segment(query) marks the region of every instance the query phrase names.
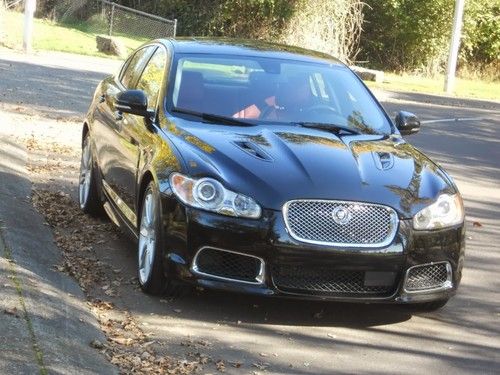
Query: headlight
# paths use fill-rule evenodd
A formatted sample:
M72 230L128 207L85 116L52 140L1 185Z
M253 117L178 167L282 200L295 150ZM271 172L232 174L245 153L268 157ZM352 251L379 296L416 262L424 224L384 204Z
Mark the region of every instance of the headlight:
M464 218L464 211L462 199L459 194L451 195L443 194L438 197L436 202L418 212L413 219L413 227L417 230L426 230L442 228L452 226L463 222Z
M233 216L251 218L259 218L261 215L261 208L253 199L242 194L236 193L225 188L221 183L214 179L208 178L194 179L183 175L179 173L173 173L170 177L170 183L173 191L180 200L187 205L229 216Z

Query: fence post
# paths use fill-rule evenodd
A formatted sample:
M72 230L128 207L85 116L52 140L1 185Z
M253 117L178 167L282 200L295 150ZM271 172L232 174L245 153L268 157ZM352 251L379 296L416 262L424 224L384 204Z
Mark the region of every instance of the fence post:
M175 39L177 32L177 19L174 19L174 25L173 36Z
M112 3L111 8L110 20L109 29L109 36L112 36L113 28L114 15L115 9L115 3Z
M36 0L25 0L24 26L23 43L23 49L25 53L31 53L32 47L33 22L33 19L36 8Z

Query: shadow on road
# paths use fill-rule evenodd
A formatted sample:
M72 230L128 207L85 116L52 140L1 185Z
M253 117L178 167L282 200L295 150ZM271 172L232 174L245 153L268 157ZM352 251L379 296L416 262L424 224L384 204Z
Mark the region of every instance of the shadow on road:
M107 74L79 70L50 67L21 62L13 62L0 58L0 70L3 88L0 94L0 102L22 107L24 109L52 117L76 117L83 118L89 106L95 87Z

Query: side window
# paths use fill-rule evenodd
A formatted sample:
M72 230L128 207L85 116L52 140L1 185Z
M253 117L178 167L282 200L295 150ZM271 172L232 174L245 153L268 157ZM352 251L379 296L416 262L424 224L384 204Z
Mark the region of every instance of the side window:
M167 54L164 48L159 47L156 51L148 63L143 72L137 86L137 89L143 90L146 94L148 98L149 107L152 108L156 106L167 62Z
M148 60L154 50L155 46L150 46L139 50L130 58L128 63L121 73L120 82L128 89L133 88L134 82L146 61Z

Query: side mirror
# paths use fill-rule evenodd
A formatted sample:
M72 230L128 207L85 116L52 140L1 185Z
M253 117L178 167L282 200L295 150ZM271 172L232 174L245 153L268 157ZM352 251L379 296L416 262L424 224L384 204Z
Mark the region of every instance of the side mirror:
M121 92L116 95L116 100L114 105L116 110L120 111L124 113L128 113L145 117L151 117L152 113L148 109L148 102L146 94L141 90L128 90Z
M400 131L401 135L409 135L417 133L420 129L420 121L417 116L412 113L404 111L400 111L395 118L395 123L398 130Z

